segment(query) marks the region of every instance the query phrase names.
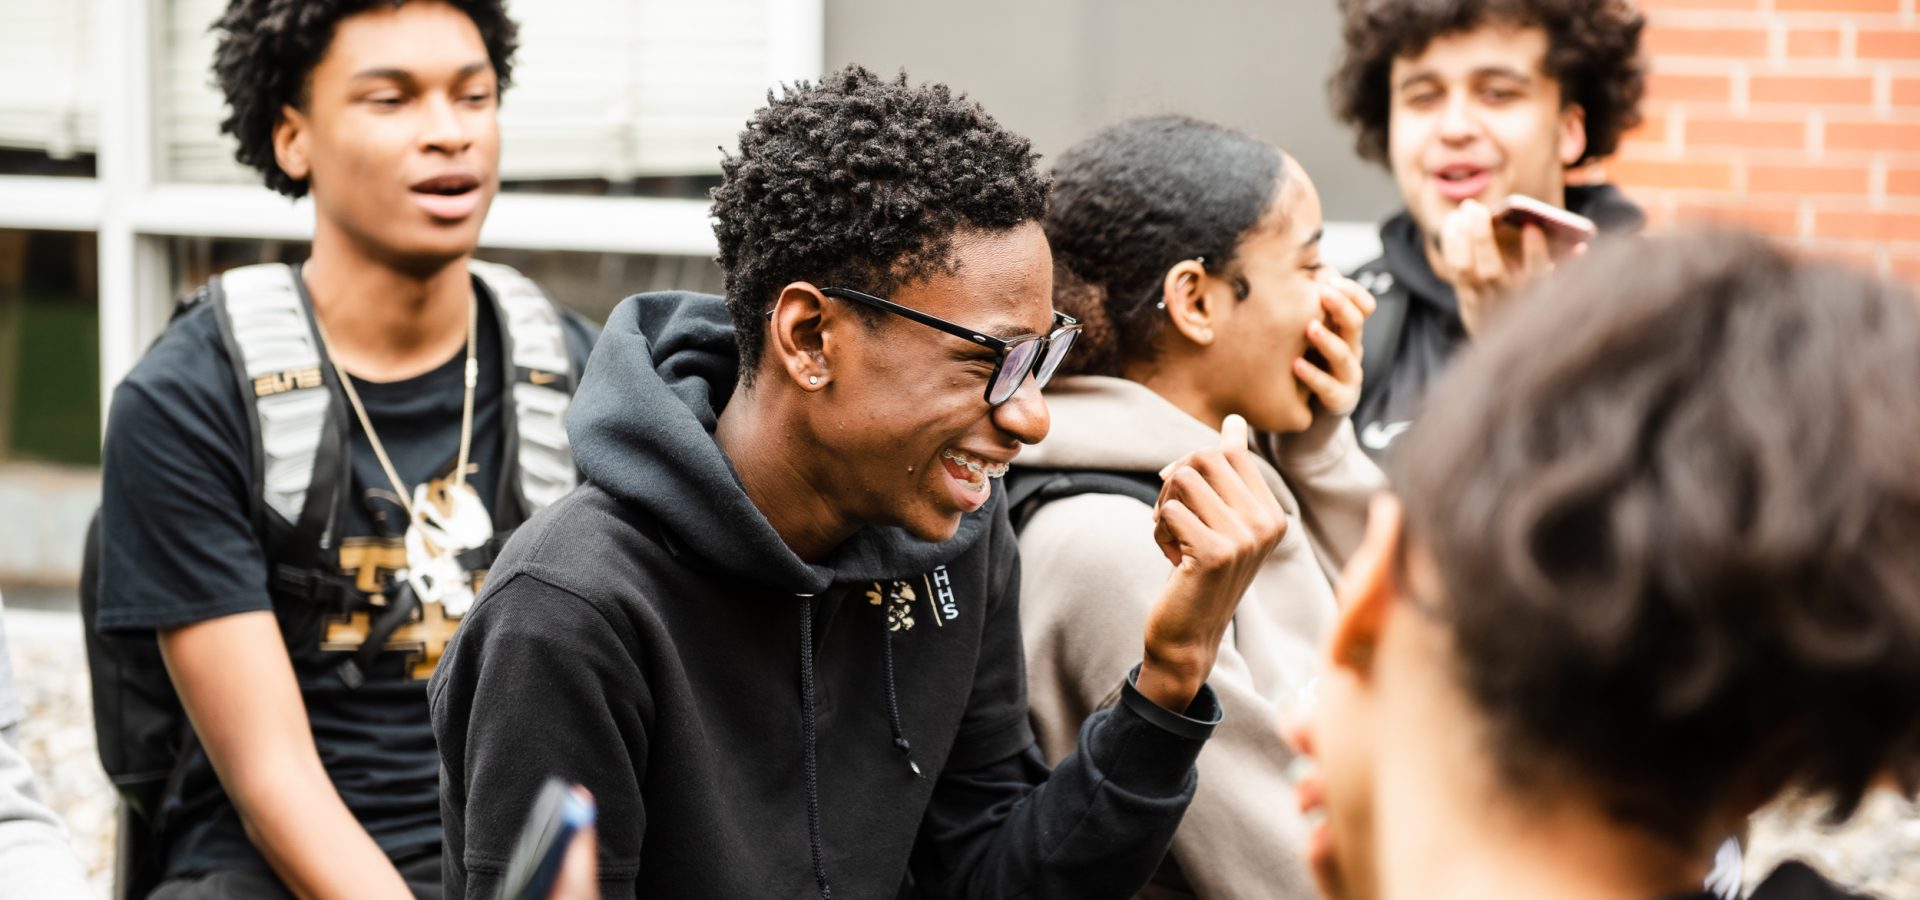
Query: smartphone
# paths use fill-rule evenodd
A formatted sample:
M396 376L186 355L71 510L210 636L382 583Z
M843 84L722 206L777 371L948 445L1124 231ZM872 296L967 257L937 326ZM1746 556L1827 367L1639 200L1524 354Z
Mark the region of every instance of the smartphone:
M1518 229L1530 223L1541 228L1555 249L1568 248L1592 240L1597 234L1597 227L1593 221L1585 217L1525 195L1512 194L1494 212L1495 219Z
M548 900L568 848L577 834L596 820L595 805L575 791L574 787L562 779L549 777L544 784L513 851L498 900Z

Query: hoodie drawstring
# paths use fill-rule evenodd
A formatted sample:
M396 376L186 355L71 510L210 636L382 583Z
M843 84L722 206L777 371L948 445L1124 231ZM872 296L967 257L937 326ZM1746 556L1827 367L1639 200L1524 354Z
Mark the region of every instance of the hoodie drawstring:
M913 759L911 753L911 745L904 735L897 697L892 636L893 632L888 622L882 617L884 643L885 683L890 724L894 744L903 754L913 775L917 777L924 777L920 768Z
M822 900L831 900L831 888L825 871L819 795L813 623L813 596L799 595L802 602L801 625L801 687L803 710L804 768L806 783L808 827L814 875ZM905 736L898 704L892 636L893 632L886 618L882 616L886 698L893 743L903 754L913 775L919 778L926 777L911 754L911 744Z
M804 765L806 784L808 824L813 871L822 900L829 900L832 896L824 865L822 833L819 798L815 706L813 636L813 599L809 596L802 596L801 680L803 709Z

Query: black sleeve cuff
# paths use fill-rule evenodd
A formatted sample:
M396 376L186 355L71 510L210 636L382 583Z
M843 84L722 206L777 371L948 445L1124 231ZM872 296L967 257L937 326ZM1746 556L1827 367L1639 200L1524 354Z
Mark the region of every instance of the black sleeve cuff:
M1135 685L1140 668L1137 664L1129 673L1121 691L1120 702L1131 711L1154 726L1188 740L1206 741L1222 720L1223 712L1211 687L1203 684L1184 714L1172 712L1160 706L1140 693Z

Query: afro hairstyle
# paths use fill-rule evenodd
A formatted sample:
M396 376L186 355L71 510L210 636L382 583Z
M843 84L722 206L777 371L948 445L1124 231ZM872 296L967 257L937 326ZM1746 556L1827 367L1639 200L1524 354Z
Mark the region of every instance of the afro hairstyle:
M237 139L236 159L261 173L267 186L294 199L307 194L309 185L286 174L276 160L273 135L285 106L303 107L307 100L309 74L325 53L341 20L382 5L398 8L407 0L233 0L212 29L221 32L215 56L214 73L230 110L220 128ZM478 28L502 93L509 84L513 57L517 44L517 25L507 17L502 0L441 0L464 12Z
M855 64L813 83L792 84L751 117L740 136L738 153L722 160L723 181L710 194L728 307L738 343L742 384L750 384L761 359L768 307L785 285L797 281L855 288L884 296L907 282L952 271L952 237L962 230L1000 231L1041 219L1049 190L1028 140L1002 127L975 102L941 84L910 85L904 72L889 80ZM861 316L870 323L880 315L862 309Z
M1583 154L1569 168L1613 154L1622 134L1641 122L1640 105L1646 86L1646 63L1640 49L1645 17L1631 0L1341 0L1344 48L1330 82L1337 117L1356 129L1356 150L1364 158L1386 165L1391 97L1390 73L1394 59L1419 56L1433 40L1495 23L1542 28L1549 42L1543 70L1561 85L1564 102L1579 105L1584 112L1587 141Z

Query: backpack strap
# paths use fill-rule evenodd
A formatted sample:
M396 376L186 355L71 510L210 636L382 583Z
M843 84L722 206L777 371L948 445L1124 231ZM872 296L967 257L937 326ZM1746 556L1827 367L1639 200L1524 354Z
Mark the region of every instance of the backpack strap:
M511 401L503 411L508 427L506 461L515 474L514 494L526 516L559 499L577 485L577 470L563 423L578 376L567 343L562 312L531 279L505 265L474 260L469 264L472 272L485 285L505 326L502 334L509 366L505 367Z
M1151 507L1157 503L1163 483L1156 473L1128 471L1040 469L1016 465L1005 480L1010 519L1016 532L1022 531L1040 507L1056 500L1083 494L1113 494L1133 498Z
M295 268L282 264L261 264L232 269L211 280L209 290L221 336L251 412L249 419L254 467L253 514L266 534L270 593L278 600L315 604L331 610L346 610L360 596L350 581L332 572L332 540L348 464L348 433L335 372L329 366Z
M229 270L212 281L220 329L251 408L254 431L256 493L264 504L270 525L278 524L299 536L321 537L332 518L332 490L310 492L324 455L337 465L343 458L342 447L329 447L332 398L323 352L292 268L283 264L261 264Z

